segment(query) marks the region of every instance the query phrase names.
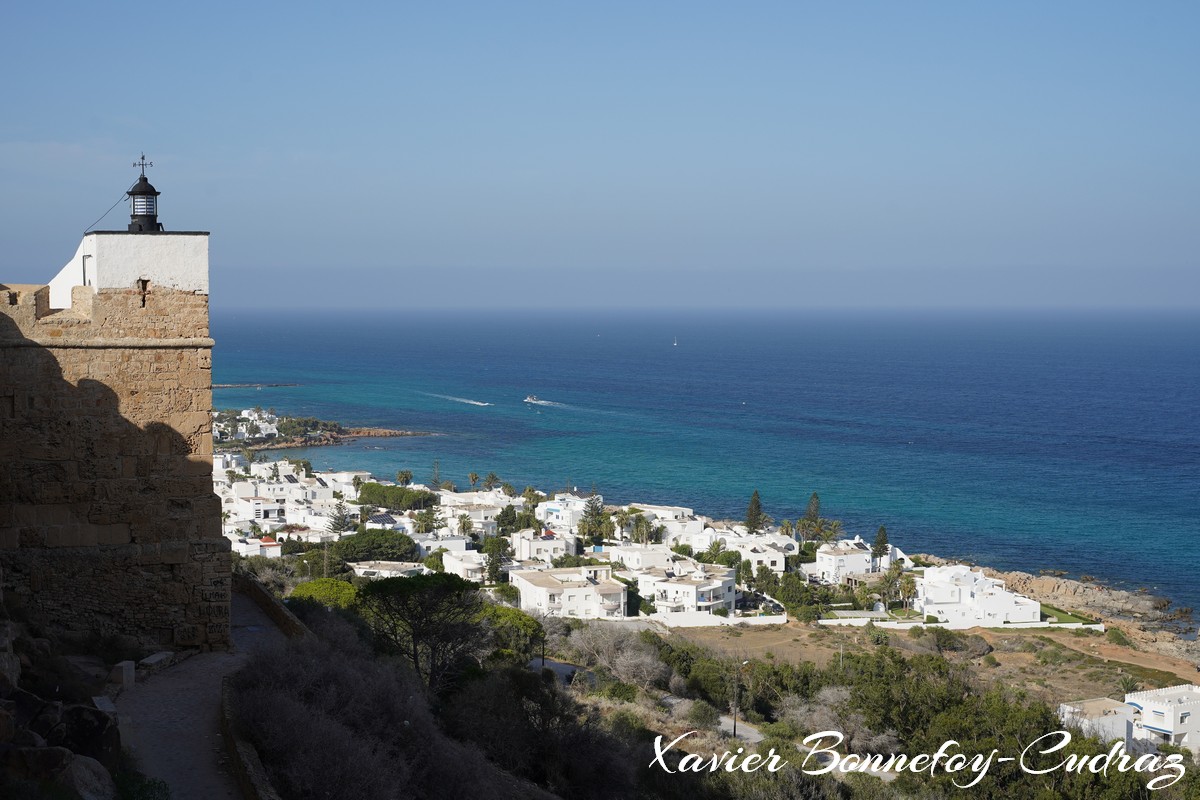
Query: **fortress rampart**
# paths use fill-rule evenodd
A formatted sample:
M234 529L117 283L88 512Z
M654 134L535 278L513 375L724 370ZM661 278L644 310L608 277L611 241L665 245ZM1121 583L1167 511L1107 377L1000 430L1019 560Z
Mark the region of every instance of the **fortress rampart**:
M225 648L229 640L230 546L221 534L220 505L212 490L211 369L207 287L207 235L203 235L203 289L158 285L152 266L117 289L102 279L90 280L84 259L80 286L70 287L70 309L52 310L50 286L0 284L0 583L7 603L15 599L31 619L74 632L131 635L146 644L179 647ZM152 248L170 245L171 234L134 235Z

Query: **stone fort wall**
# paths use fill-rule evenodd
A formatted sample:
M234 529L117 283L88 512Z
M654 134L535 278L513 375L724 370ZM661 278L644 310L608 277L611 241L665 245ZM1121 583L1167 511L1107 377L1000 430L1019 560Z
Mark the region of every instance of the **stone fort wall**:
M220 504L212 490L211 365L207 294L153 286L147 282L128 289L74 288L70 310L51 311L47 286L0 285L0 577L8 601L16 600L31 619L76 632L131 635L149 645L224 649L229 642L230 546L221 533Z

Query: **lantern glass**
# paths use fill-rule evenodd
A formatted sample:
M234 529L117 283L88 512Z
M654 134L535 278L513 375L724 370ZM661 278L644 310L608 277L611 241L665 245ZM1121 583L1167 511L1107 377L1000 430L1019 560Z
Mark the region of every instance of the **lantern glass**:
M135 195L133 198L133 213L136 215L156 215L156 198L152 195Z

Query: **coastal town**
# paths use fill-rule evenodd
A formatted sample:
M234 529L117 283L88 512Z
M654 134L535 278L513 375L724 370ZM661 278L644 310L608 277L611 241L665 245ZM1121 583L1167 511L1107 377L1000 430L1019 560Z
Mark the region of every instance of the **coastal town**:
M329 578L328 548L356 539L400 543L410 557L400 562L375 555L346 563L342 579L362 581L445 572L479 584L498 602L510 604L538 620L560 619L636 625L652 630L779 626L793 620L830 628L866 630L873 636L928 629L1072 632L1076 636L1099 636L1107 630L1102 620L1047 604L1015 591L980 568L905 553L881 528L873 541L845 534L840 523L822 518L815 493L806 518L776 524L762 512L757 492L751 499L745 521L715 520L688 508L643 502L608 506L600 494L573 491L541 492L528 486L521 494L494 474L468 476L470 487L462 492L450 482L413 483L411 471L401 470L392 481L357 470L316 471L305 461L259 461L256 452L219 452L214 459L214 490L221 499L224 532L238 556L265 561L308 551L324 552L323 570L307 572L309 578ZM1127 682L1123 699L1107 697L1059 703L1059 719L1105 741L1122 741L1130 752L1152 752L1160 745L1200 750L1200 686L1178 684L1150 690ZM256 421L261 432L273 421L248 408L238 416ZM1125 640L1119 628L1110 630L1109 641Z

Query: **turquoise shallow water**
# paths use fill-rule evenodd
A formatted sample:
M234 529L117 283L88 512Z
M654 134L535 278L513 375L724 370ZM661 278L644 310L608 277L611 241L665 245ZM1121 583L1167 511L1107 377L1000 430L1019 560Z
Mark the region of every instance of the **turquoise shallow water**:
M842 518L851 532L872 533L881 523L904 549L971 558L1002 568L1054 568L1163 593L1184 605L1200 607L1200 334L1200 314L1087 313L893 314L838 312L796 314L533 312L224 313L215 310L214 383L299 383L296 387L215 390L217 407L271 406L283 413L318 416L348 423L436 431L436 437L373 440L300 452L317 466L359 467L387 477L406 467L425 480L437 458L443 476L465 486L467 473L495 471L517 487L595 486L608 500L680 503L712 516L741 517L753 488L776 519L801 515L811 491L819 491L825 515ZM556 404L545 407L522 402L529 393Z

